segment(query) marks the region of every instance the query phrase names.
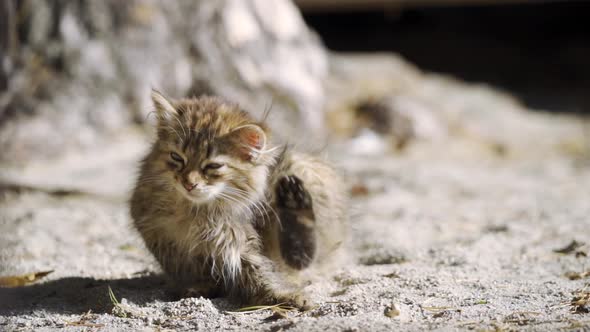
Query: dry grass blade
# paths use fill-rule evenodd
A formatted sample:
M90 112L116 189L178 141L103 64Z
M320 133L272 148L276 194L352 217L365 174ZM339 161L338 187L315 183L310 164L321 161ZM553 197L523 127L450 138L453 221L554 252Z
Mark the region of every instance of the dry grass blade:
M507 323L516 324L520 326L521 326L529 325L536 322L537 320L534 316L538 316L542 314L538 312L528 311L517 311L510 314L503 319L503 323Z
M108 286L108 291L109 297L113 306L113 308L112 313L117 316L123 318L127 318L127 313L125 309L121 307L121 305L114 294L110 286Z
M113 292L110 286L108 286L108 291L109 297L111 301L114 306L119 306L120 304Z
M18 276L14 276L0 277L0 287L18 287L27 285L37 281L42 278L52 273L54 270L39 272L23 275Z
M590 289L588 291L587 286L583 289L575 292L573 298L570 302L571 307L570 311L573 313L590 313Z
M104 327L104 324L100 324L90 323L87 321L91 319L91 310L89 310L89 311L82 315L78 321L69 322L65 322L67 326L77 326L84 327L99 328Z
M432 311L436 312L439 311L454 310L458 310L460 309L448 306L438 306L424 307L424 306L421 308L427 311Z
M120 246L119 245L119 249L123 251L134 251L138 249L134 246L130 244L125 244Z
M275 313L284 315L288 312L296 310L297 308L290 306L285 303L281 303L273 305L259 305L251 306L240 308L235 311L226 311L227 313L240 314L254 313L266 310L270 310Z
M89 327L92 328L100 328L104 327L104 324L99 324L80 322L67 322L66 325L69 326Z

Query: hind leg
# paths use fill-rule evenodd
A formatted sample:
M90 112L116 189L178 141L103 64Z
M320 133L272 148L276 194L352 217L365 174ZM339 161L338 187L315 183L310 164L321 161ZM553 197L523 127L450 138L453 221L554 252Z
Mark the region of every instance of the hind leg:
M315 218L312 199L309 193L305 188L303 182L296 176L292 175L281 178L278 183L276 189L276 194L278 213L280 219L279 242L281 255L285 262L291 267L299 270L304 269L310 265L314 258L316 250Z

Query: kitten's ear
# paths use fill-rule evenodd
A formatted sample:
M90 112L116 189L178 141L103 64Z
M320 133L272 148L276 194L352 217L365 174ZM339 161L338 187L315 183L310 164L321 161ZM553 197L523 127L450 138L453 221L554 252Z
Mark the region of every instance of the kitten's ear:
M265 150L267 137L265 131L260 126L253 124L248 124L237 128L232 131L228 135L235 147L240 158L247 161L255 161L264 150Z
M159 119L168 119L172 116L177 114L177 111L172 104L170 100L169 100L156 90L152 89L151 98L153 102L157 112Z

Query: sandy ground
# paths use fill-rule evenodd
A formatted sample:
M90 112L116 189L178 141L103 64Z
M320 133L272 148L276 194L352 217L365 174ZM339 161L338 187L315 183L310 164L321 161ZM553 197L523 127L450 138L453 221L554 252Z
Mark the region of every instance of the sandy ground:
M360 94L366 87L361 74L373 81L383 70L391 80L369 85L382 87L408 79L404 87L389 85L388 89L448 111L456 117L452 127L463 133L414 142L402 153L387 152L388 141L370 136L330 145L324 153L345 173L352 196L350 212L352 225L351 254L347 264L328 278L309 286L317 307L307 312L289 312L283 318L268 310L246 313L234 313L240 306L226 298L207 299L197 298L176 299L167 293L158 268L131 227L126 203L138 163L150 139L138 132L125 133L97 149L50 162L30 164L20 169L0 168L0 277L53 270L44 279L22 288L0 288L0 331L88 330L119 331L154 330L374 331L405 330L519 330L590 329L590 305L572 306L573 297L584 292L590 301L590 234L590 134L581 135L582 119L519 112L517 104L482 87L472 87L424 75L388 58L380 62L374 58L360 59L336 73L343 84L332 86L338 96ZM554 252L575 241L582 245L563 253ZM109 286L120 305L114 305L109 295ZM352 90L350 81L360 86Z
M225 298L208 299L198 298L174 299L166 291L157 266L131 228L125 200L134 177L135 164L144 151L148 139L138 134L130 134L99 150L50 163L34 164L19 170L2 169L2 179L24 186L2 188L0 207L0 277L50 270L54 271L38 283L18 288L0 288L0 330L46 331L64 328L71 331L202 330L326 331L445 330L517 330L590 329L590 315L583 306L577 309L570 304L575 292L589 285L590 278L570 280L565 273L590 271L589 245L583 245L568 253L555 253L574 241L590 244L590 162L554 153L542 157L495 156L460 140L443 144L417 144L403 154L353 155L347 152L347 142L329 147L327 154L346 174L353 193L351 212L353 254L347 265L330 277L311 286L315 308L305 313L289 312L286 318L274 316L270 310L247 313L233 313L239 306ZM115 309L109 297L109 286L121 305ZM548 126L545 134L552 135L554 127ZM559 127L558 119L551 126Z

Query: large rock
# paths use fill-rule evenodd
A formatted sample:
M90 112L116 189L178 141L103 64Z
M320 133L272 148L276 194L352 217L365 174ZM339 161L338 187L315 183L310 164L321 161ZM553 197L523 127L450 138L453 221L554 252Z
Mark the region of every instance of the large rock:
M25 1L7 0L0 7L0 54L2 62L0 75L0 162L17 163L56 156L71 148L98 146L108 137L133 123L145 123L152 106L149 101L149 89L156 88L173 97L178 97L214 93L230 98L256 114L262 115L267 108L272 107L270 122L283 137L314 137L314 135L294 135L299 129L319 135L322 131L324 94L321 82L327 71L325 51L315 34L308 30L295 6L288 0L210 0L171 2L152 0L108 1Z
M395 54L330 54L330 71L325 85L327 98L326 109L329 126L333 132L344 137L355 136L360 139L347 143L346 149L351 152L368 152L380 154L388 151L392 152L408 143L417 142L429 144L433 150L428 152L433 155L454 153L461 154L481 153L504 158L538 158L542 160L553 154L587 158L590 151L588 136L590 125L587 119L578 116L537 112L528 109L512 96L484 84L469 84L454 78L422 71ZM389 132L394 139L393 149L387 149L382 140L374 139L378 136L387 137L383 132ZM358 115L358 111L371 105L378 105L364 114L373 117L368 125ZM374 128L377 122L380 128Z

